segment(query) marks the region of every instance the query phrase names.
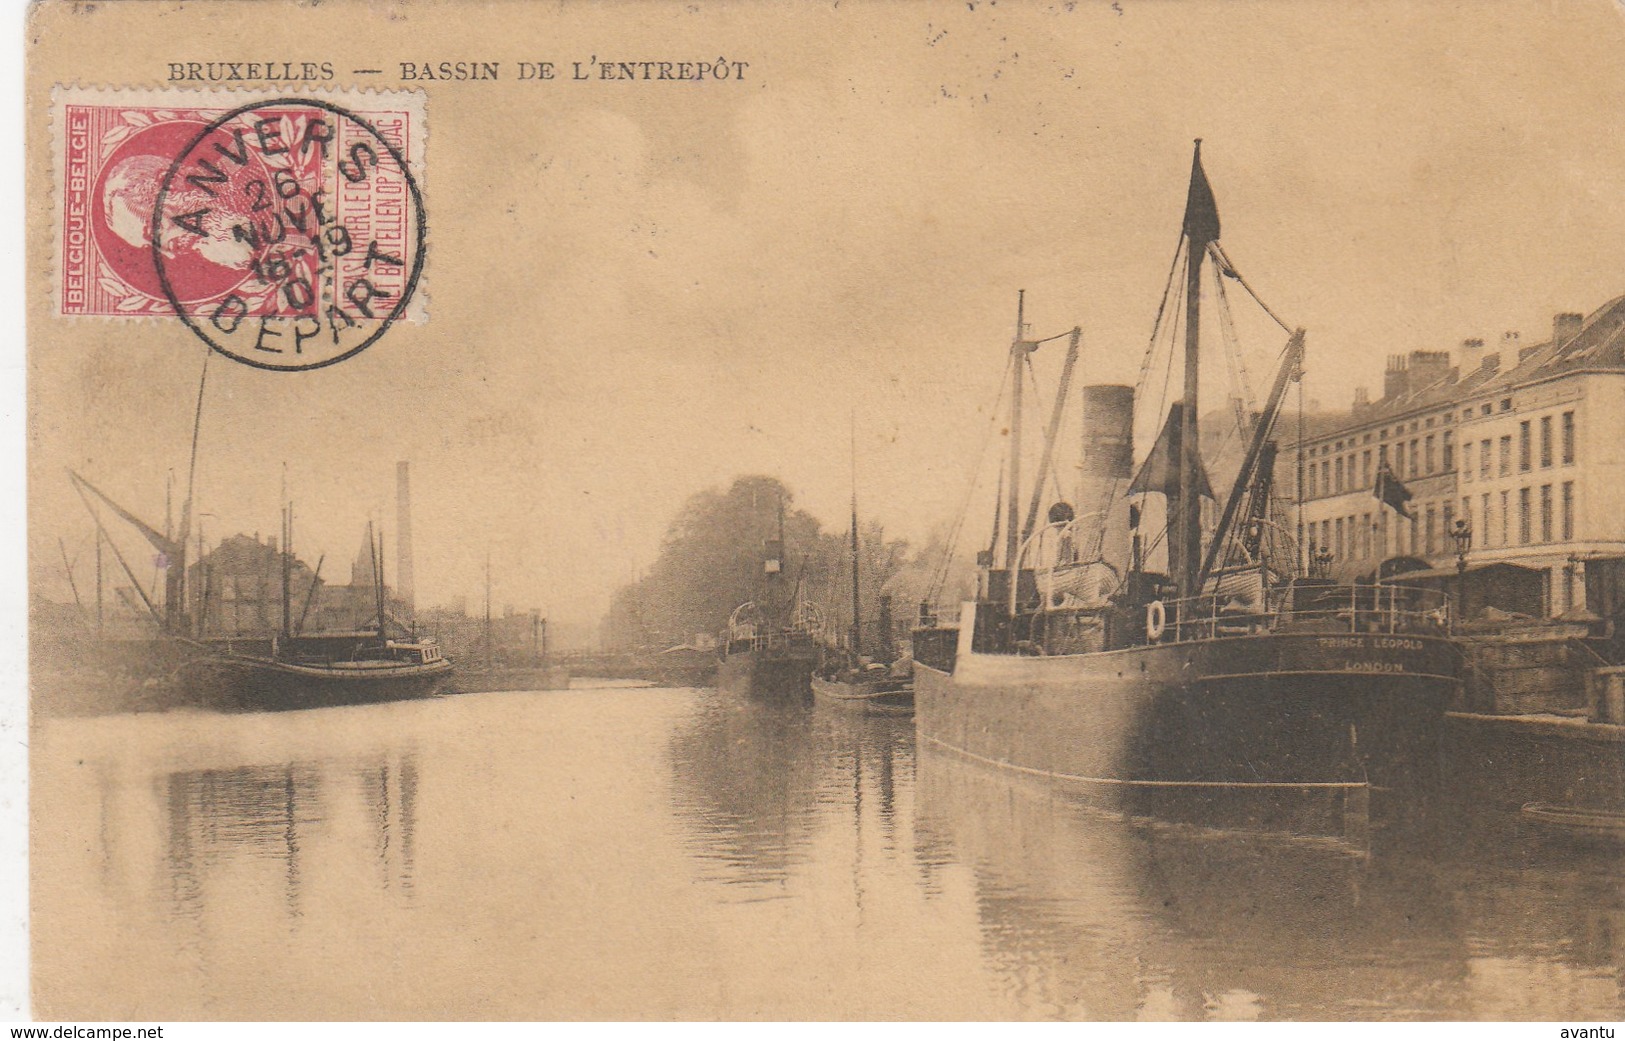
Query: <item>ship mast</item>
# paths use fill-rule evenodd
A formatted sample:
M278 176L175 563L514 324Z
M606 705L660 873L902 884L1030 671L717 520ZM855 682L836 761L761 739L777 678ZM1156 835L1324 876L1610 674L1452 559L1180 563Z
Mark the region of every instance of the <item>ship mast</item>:
M1011 349L1012 397L1010 435L1009 485L1007 489L1005 566L1008 574L1007 607L1009 616L1013 618L1017 615L1019 577L1018 560L1020 541L1020 488L1022 405L1026 359L1031 347L1024 339L1024 289L1018 291L1018 313Z
M1220 223L1215 200L1200 161L1200 139L1196 141L1183 229L1187 245L1184 383L1180 436L1177 447L1178 497L1170 541L1171 568L1179 599L1193 597L1200 594L1201 548L1200 508L1202 476L1198 447L1200 279L1203 261L1210 243L1219 239Z
M852 655L855 667L861 651L860 597L858 516L857 512L856 487L855 409L851 418L851 461L852 477L851 500L851 537L852 597L853 622L852 631Z

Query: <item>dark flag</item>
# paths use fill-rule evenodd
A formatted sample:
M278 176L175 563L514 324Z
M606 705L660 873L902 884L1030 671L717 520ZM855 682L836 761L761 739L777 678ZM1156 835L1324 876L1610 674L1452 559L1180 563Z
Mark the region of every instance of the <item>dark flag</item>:
M1200 138L1196 143L1183 230L1195 248L1205 248L1207 243L1218 240L1220 236L1220 221L1214 196L1202 166L1200 156Z
M1379 469L1374 487L1374 496L1395 510L1399 515L1408 519L1414 519L1406 504L1411 500L1412 496L1408 489L1393 473L1385 462Z
M1135 495L1156 492L1174 499L1179 495L1181 480L1178 464L1183 433L1182 428L1183 403L1175 402L1171 407L1166 423L1150 453L1131 482L1127 495ZM1210 499L1215 498L1204 467L1198 457L1196 464L1197 493Z

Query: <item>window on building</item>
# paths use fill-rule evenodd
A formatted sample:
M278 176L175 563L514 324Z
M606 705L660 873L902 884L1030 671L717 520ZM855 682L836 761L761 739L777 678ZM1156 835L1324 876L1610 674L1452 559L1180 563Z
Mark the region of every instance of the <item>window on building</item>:
M1335 492L1340 493L1344 491L1344 460L1340 455L1335 461L1334 474L1335 472L1335 479L1334 488Z
M1451 548L1450 537L1454 522L1455 513L1454 508L1454 503L1445 503L1442 508L1441 533L1441 546L1447 550Z
M1553 541L1553 508L1552 485L1546 483L1540 487L1540 542L1549 543Z
M1462 416L1463 422L1470 421L1473 415L1473 410L1470 406L1463 409Z
M1377 514L1376 527L1376 552L1379 557L1386 557L1388 553L1388 521L1386 511L1379 510Z
M1519 423L1519 433L1518 464L1520 472L1528 472L1531 468L1531 423L1528 419Z
M1489 403L1485 403L1481 406L1481 410L1480 414L1483 416L1489 416L1492 412L1492 407Z
M1503 398L1499 404L1499 411L1504 412L1510 411L1512 407L1512 398Z
M1462 479L1466 481L1473 481L1473 465L1472 456L1473 442L1469 441L1464 441L1462 448Z
M1447 472L1454 470L1455 466L1454 453L1454 433L1446 431L1442 437L1442 469Z
M1410 442L1409 464L1408 469L1410 474L1415 475L1421 475L1420 439L1412 439Z
M1500 438L1499 447L1499 476L1509 476L1512 471L1511 467L1512 453L1512 439L1510 435L1504 435Z
M1561 496L1561 538L1565 541L1571 541L1574 537L1574 482L1567 481L1562 483Z
M1541 416L1539 428L1540 442L1539 448L1540 452L1540 467L1547 468L1553 466L1552 426L1552 416Z
M1425 509L1424 515L1425 547L1425 555L1432 556L1437 553L1436 536L1436 515L1434 506L1430 503Z
M1518 506L1519 510L1518 519L1518 544L1523 545L1530 544L1532 536L1531 490L1527 485L1519 489Z
M1435 454L1435 443L1436 439L1434 435L1429 435L1425 438L1423 474L1432 474L1437 472L1435 466L1436 459Z
M1575 415L1573 411L1563 413L1561 423L1561 437L1562 441L1561 458L1564 465L1571 464L1575 461Z
M1335 519L1334 534L1333 553L1336 558L1341 559L1344 557L1344 520L1340 517Z
M1415 513L1407 523L1408 533L1408 552L1414 556L1419 552L1419 538L1420 528Z
M1372 520L1370 512L1361 514L1360 518L1359 529L1360 557L1369 559L1372 555Z
M1491 545L1492 532L1491 519L1491 497L1489 493L1482 493L1481 498L1481 506L1478 538L1483 546L1487 547Z
M1486 480L1490 477L1492 461L1491 456L1491 441L1483 438L1480 442L1479 478Z
M1498 545L1505 546L1511 542L1510 516L1510 499L1508 491L1504 490L1499 493L1500 516Z
M1368 449L1362 452L1361 461L1361 487L1369 487L1373 484L1372 465L1372 452Z

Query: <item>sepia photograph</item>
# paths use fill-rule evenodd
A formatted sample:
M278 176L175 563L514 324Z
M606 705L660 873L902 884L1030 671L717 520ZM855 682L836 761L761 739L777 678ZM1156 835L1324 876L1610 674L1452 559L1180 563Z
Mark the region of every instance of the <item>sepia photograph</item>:
M1615 0L1336 3L1193 0L555 0L41 0L13 14L27 42L24 74L26 486L27 1017L46 1022L1542 1022L1601 1039L1625 1018L1625 134L1625 7Z

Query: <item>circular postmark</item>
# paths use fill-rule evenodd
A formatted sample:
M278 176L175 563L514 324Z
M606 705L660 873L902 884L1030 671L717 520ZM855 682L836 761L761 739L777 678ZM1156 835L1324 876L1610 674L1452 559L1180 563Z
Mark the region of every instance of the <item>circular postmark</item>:
M264 369L303 371L340 362L373 345L408 309L425 261L426 220L420 190L410 171L402 135L324 100L303 97L254 102L232 110L208 123L176 156L158 186L150 224L151 255L162 294L183 322L210 347L238 361Z

